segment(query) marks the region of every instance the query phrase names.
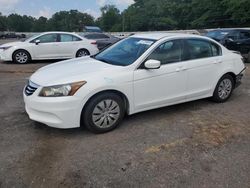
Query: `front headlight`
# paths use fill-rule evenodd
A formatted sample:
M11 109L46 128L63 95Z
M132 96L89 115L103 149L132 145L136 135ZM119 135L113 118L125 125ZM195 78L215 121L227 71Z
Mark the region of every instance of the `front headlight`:
M53 86L43 87L39 95L39 96L44 97L58 97L69 96L73 96L81 87L87 83L86 81L82 81L78 82L67 84Z

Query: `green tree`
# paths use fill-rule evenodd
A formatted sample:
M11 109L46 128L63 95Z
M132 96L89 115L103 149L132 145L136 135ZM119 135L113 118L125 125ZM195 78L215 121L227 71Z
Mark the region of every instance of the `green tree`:
M34 25L33 26L32 31L38 32L42 32L47 31L48 27L48 19L45 17L39 17L38 19L34 21Z
M161 30L173 29L177 27L177 22L175 18L173 18L173 14L176 7L172 5L176 5L175 4L171 4L171 1L161 0L154 1L152 0L135 0L135 3L128 8L124 13L125 13L125 26L126 30L133 31L140 31Z
M121 31L121 22L122 20L120 12L118 8L117 8L113 5L107 5L101 8L101 16L97 21L96 23L105 31Z
M10 31L14 31L18 32L23 31L22 20L22 16L21 16L17 14L12 14L8 16L7 19L7 25L8 23L7 29Z
M191 14L188 16L190 16L191 26L194 28L204 28L213 27L213 28L226 26L229 24L226 22L229 18L226 13L226 8L222 1L220 0L207 0L201 1L197 0L193 0L192 3L192 7L196 7L191 9Z
M122 12L114 5L107 5L101 8L101 16L95 21L91 15L74 10L57 12L49 19L42 17L37 19L33 17L24 15L12 14L8 16L4 16L0 13L0 30L7 30L21 32L27 32L31 31L35 32L39 32L51 30L68 31L82 31L84 25L92 25L96 24L101 27L104 31L147 31L160 30L183 29L217 28L220 27L250 27L250 0L168 0L134 0L134 4L130 5L127 9Z
M5 16L3 16L0 12L0 31L3 31L7 30L7 20Z
M71 10L69 11L62 11L55 13L52 17L48 22L48 28L49 30L68 31L82 31L84 25L93 25L94 23L94 18L90 15L86 13L82 13L76 10Z
M32 18L34 17L23 15L25 16L21 16L17 14L12 14L7 17L7 30L11 31L22 32L28 32L32 31L33 26L35 19L36 18Z
M226 8L225 14L230 15L230 19L233 25L241 27L248 26L249 28L250 24L250 1L248 0L223 0L222 2Z

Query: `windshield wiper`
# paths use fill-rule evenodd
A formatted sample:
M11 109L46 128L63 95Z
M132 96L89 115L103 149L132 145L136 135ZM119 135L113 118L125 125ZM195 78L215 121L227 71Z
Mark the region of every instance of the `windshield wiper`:
M112 65L118 66L122 66L124 65L120 65L116 63L112 63L112 62L102 58L98 59L100 58L96 58L95 54L94 56L89 56L92 58L99 61Z
M101 61L105 63L112 64L110 62L104 59L101 59L93 58L99 61Z

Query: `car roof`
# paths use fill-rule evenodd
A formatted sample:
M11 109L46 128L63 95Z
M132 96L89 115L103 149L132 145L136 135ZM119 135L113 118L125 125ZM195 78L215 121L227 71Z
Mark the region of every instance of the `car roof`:
M86 29L100 29L100 27L96 26L85 26Z
M51 31L49 32L44 32L35 34L35 32L30 38L29 37L27 41L29 41L34 40L34 39L43 35L50 34L67 34L74 35L82 39L83 41L84 38L76 33L72 32L68 32L58 31Z
M219 29L211 30L209 32L223 31L229 31L227 32L234 31L250 31L250 29L244 28L223 28Z
M71 32L55 31L52 31L48 32L44 32L40 34L68 34L79 35L77 33Z
M87 32L83 34L84 36L89 35L95 34L96 35L106 35L108 34L97 32Z
M216 30L211 30L207 32L212 32L225 31L229 31L227 32L237 30L235 29L214 29Z
M189 34L179 33L145 33L143 34L136 34L129 37L134 38L141 38L155 40L159 40L163 38L181 37L201 37L198 35Z

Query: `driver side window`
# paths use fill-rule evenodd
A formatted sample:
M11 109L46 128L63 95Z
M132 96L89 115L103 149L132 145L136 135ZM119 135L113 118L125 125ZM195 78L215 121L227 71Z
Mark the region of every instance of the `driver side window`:
M160 61L162 65L171 63L180 62L182 59L182 41L180 40L172 40L174 41L169 41L162 44L153 51L152 54L146 59L152 59Z
M41 36L34 40L40 40L40 43L47 43L58 42L57 34L48 34Z

